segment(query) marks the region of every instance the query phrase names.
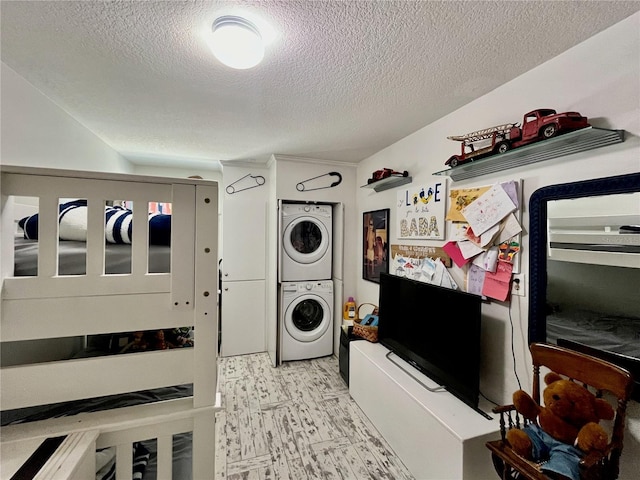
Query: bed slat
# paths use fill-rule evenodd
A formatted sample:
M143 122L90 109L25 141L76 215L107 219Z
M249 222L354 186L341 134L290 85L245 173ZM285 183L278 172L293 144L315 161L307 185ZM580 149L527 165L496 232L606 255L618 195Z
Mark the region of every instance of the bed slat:
M127 442L116 445L116 479L132 479L132 465L133 459L132 444Z
M151 183L90 179L83 179L54 176L23 175L21 174L3 173L2 178L3 195L13 195L35 197L75 198L79 199L92 198L101 198L105 200L128 200L141 203L153 201L164 202L171 202L171 184Z
M193 479L213 479L215 471L215 454L212 454L212 444L215 448L215 413L212 414L210 410L204 410L194 414L193 443L193 452L194 464Z
M194 320L192 311L172 311L166 306L170 300L170 294L157 294L84 297L77 297L3 301L2 328L0 332L2 341L30 340L40 338L53 338L94 334L192 326ZM209 338L201 328L197 333L205 338ZM48 316L42 317L42 311L50 311Z
M98 296L120 296L130 294L141 294L166 293L170 292L171 280L169 274L159 273L136 277L119 274L101 276L99 283L91 282L84 276L66 276L50 278L34 277L19 277L5 279L5 289L3 293L3 300L77 297ZM167 301L166 307L170 306L171 302ZM47 310L40 313L47 314Z
M92 277L100 276L104 273L105 239L104 227L105 215L104 202L91 199L88 200L87 223L87 247L86 270L87 276Z
M170 415L167 419L156 420L155 422L132 426L125 427L121 429L115 427L109 427L99 438L97 444L97 448L103 448L115 445L119 443L127 443L131 444L134 442L162 437L170 437L174 435L192 431L193 427L193 418L188 408L185 408L185 414L180 418L174 418ZM173 400L173 402L179 402L192 404L189 399Z
M132 244L131 247L132 262L131 269L132 276L137 277L146 275L148 270L147 265L148 261L148 240L149 236L148 219L148 208L146 204L134 203L133 208Z
M16 203L13 197L5 194L0 184L0 271L2 280L0 282L0 292L2 290L4 279L13 274L15 255L13 242L13 238L16 227L14 220L16 209Z
M171 263L172 281L171 285L172 303L177 310L186 309L192 310L194 303L194 246L195 242L193 225L196 225L195 208L193 208L195 197L195 186L175 185L173 191L175 201L173 205L171 237L172 250Z
M2 386L2 395L1 402L3 410L111 395L174 385L193 383L193 347L170 350L63 361L2 368L0 372L0 382ZM49 385L45 392L42 385Z
M58 255L57 251L58 243L58 196L40 196L39 209L40 213L38 223L39 236L38 271L38 276L46 278L56 276L58 268Z
M157 438L157 478L172 480L172 457L173 435L164 435Z
M217 188L209 186L196 186L196 217L195 221L197 225L195 243L195 272L196 296L195 315L197 338L196 342L200 345L207 345L213 347L199 349L195 352L194 393L194 403L196 407L210 405L216 396L217 384L217 369L212 367L217 361L218 329L218 271L218 253L217 249L218 229L218 197Z
M33 480L44 480L87 479L95 477L96 463L95 450L96 440L98 436L98 431L92 430L90 431L78 432L68 435L60 446L49 460L35 476Z

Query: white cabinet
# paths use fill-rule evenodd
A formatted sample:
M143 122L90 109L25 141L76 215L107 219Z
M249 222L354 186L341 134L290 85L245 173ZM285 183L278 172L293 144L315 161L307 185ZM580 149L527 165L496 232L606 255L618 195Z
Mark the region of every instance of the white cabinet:
M255 167L237 166L224 163L223 182L225 186L222 217L223 221L223 233L221 275L222 280L221 291L222 297L220 343L222 356L232 356L266 351L266 297L265 290L266 268L266 239L268 190L265 177L267 172Z
M225 357L266 351L266 336L265 332L266 318L265 299L265 280L260 280L250 281L223 282L222 287L221 343L221 356Z
M222 281L228 281L265 279L266 251L266 221L267 189L263 187L258 187L231 194L225 193L223 208L223 228Z
M415 378L432 387L438 386L434 382L398 358L394 358L402 368L390 361L386 356L388 350L380 344L362 341L350 343L350 394L414 476L421 480L486 480L497 476L492 464L490 451L485 446L486 441L499 438L499 422L497 417L490 420L475 411L446 391L431 392L418 383ZM410 371L413 378L404 369Z

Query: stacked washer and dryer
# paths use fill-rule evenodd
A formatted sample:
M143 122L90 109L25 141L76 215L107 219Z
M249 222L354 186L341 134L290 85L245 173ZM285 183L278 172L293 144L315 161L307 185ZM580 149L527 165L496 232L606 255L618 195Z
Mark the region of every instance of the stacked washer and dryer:
M307 359L331 355L333 351L333 292L332 269L332 206L323 204L307 204L283 203L281 208L280 271L281 290L279 310L279 333L280 361L287 361Z

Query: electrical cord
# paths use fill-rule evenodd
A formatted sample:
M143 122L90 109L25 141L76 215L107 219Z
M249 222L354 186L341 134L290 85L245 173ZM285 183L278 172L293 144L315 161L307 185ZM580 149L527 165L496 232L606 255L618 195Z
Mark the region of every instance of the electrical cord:
M518 385L519 389L522 389L521 383L517 371L516 364L516 360L514 346L514 325L512 315L511 307L514 302L511 302L508 310L511 329L511 349L513 364L514 373L517 380Z
M480 391L479 392L480 396L481 396L489 402L494 405L496 406L500 405L498 403L494 401L489 398L484 394Z
M508 310L509 314L509 318L511 329L510 336L511 334L511 351L513 363L513 368L514 372L518 385L519 389L522 389L521 383L517 372L516 363L515 351L514 344L514 325L512 315L511 306L514 302L511 302ZM479 394L489 402L498 407L498 403L490 399L480 391Z

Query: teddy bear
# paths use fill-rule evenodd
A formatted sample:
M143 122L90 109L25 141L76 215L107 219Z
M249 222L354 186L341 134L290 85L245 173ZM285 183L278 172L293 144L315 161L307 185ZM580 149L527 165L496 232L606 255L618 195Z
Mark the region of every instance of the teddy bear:
M542 466L542 470L552 478L580 480L579 461L586 454L594 450L604 451L608 444L608 436L603 427L599 424L600 420L611 420L614 416L613 407L606 401L597 397L583 386L572 381L565 379L555 372L549 372L544 378L546 386L543 392L544 406L540 406L523 390L516 391L513 395L513 403L517 411L532 422L522 429L512 429L507 432L507 440L515 452L530 460L537 461L548 459Z

